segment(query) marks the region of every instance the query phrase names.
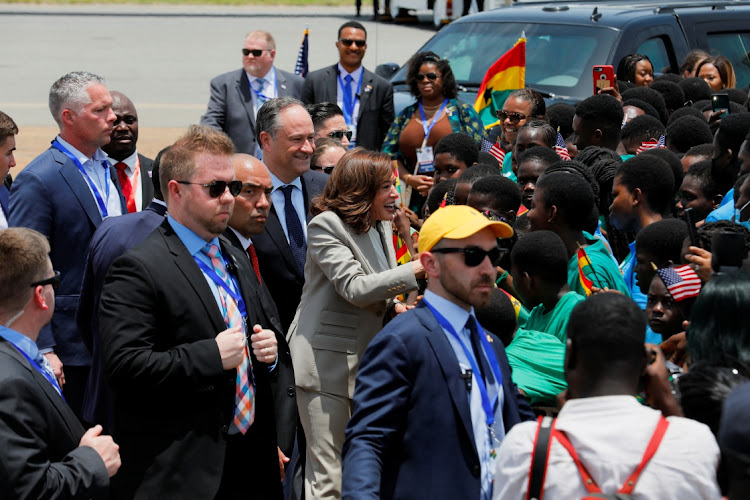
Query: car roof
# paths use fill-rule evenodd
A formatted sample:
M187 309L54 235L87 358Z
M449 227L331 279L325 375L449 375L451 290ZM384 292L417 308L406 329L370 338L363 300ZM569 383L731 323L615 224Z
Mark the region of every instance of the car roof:
M714 12L750 9L750 1L734 1L676 0L636 2L625 0L620 1L534 2L520 2L488 11L463 17L453 22L458 25L467 22L530 22L543 23L547 22L591 25L592 21L599 25L615 28L621 27L636 19L644 19L645 13L652 12L653 16L664 15L673 15L676 11L682 16L697 16L704 15L708 9Z

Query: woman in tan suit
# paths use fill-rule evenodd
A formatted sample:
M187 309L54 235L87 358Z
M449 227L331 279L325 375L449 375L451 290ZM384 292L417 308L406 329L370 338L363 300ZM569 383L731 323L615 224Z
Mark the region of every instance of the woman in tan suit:
M370 341L380 330L389 306L400 312L406 308L393 300L397 295L417 288L416 278L425 275L419 260L397 267L393 245L391 222L398 207L395 175L390 159L386 155L357 148L341 157L321 195L312 201L311 211L315 216L308 225L308 243L302 299L288 334L296 379L298 410L307 440L305 478L306 499L341 498L341 454L346 424L350 416L355 379L360 357Z

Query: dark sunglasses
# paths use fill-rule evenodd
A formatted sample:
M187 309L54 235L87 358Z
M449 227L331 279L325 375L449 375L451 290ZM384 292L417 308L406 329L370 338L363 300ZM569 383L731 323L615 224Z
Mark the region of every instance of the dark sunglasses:
M366 44L366 40L360 40L344 39L340 39L339 42L340 42L346 47L350 47L353 43L354 45L355 43L358 48L364 48Z
M522 120L526 119L528 117L524 114L513 112L507 112L503 110L498 110L495 115L503 122L507 117L513 124L518 123Z
M311 169L314 170L321 171L329 175L330 175L335 167L335 165L330 165L332 166L327 166L323 167L319 166L311 166Z
M347 140L351 140L353 133L350 129L345 131L341 130L337 130L331 132L327 134L328 136L329 137L337 140L341 140L345 134L347 138Z
M264 51L271 51L271 49L249 49L243 48L241 53L245 56L249 56L247 55L251 54L255 57L260 57Z
M435 81L438 77L439 76L435 73L431 72L432 73L422 74L417 74L415 77L416 81L421 82L426 78L427 80L431 81Z
M30 286L31 287L50 285L56 290L59 286L61 281L61 273L58 271L54 271L54 276L49 278L31 283Z
M481 248L471 246L473 247L457 248L442 248L430 250L433 253L441 253L445 254L452 253L463 253L466 266L471 267L475 267L481 264L487 256L489 257L493 266L499 265L500 260L504 257L508 250L503 248L495 247L488 251Z
M231 195L235 198L242 191L242 182L238 180L228 182L224 181L214 181L208 184L197 183L185 181L177 181L178 183L186 185L199 185L208 188L210 197L215 198L220 197L228 187Z

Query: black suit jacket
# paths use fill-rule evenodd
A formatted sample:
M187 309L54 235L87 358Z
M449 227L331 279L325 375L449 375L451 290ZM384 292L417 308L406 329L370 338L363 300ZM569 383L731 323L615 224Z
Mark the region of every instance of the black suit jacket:
M251 354L255 384L255 420L246 435L227 436L233 413L236 370L223 370L215 336L226 329L223 317L205 277L167 220L141 243L114 261L105 280L100 303L100 327L103 365L115 398L114 436L120 447L123 466L113 480L114 495L120 498L214 498L221 485L229 439L243 449L248 481L256 498L280 498L281 492L272 396L267 367ZM241 255L225 238L220 238L221 251L227 262L236 265L236 275L247 310L248 324L262 323L257 292L247 279L254 273Z
M361 89L359 95L360 105L357 126L357 145L370 150L380 151L384 139L395 117L393 98L393 90L390 82L364 68L363 72ZM302 98L305 103L337 102L338 64L309 73L306 78Z
M256 146L255 117L252 99L252 90L244 69L240 69L220 75L211 80L210 87L210 97L206 113L200 118L200 124L223 130L232 140L238 153L246 153L254 156ZM279 97L290 96L299 98L302 92L303 80L300 76L275 68L276 72L277 93Z
M139 153L138 156L140 164L140 176L139 176L142 188L142 209L146 209L154 197L154 187L152 178L153 160L144 156Z
M270 328L275 332L278 343L278 361L276 367L270 374L271 389L273 394L278 445L287 457L291 457L293 449L297 422L297 410L294 372L289 347L285 337L286 332L282 328L277 309L271 296L266 287L258 282L254 274L249 277L248 282L257 287L260 308L265 320L259 324L265 328ZM227 239L247 257L247 261L251 264L246 252L236 235L230 228L223 233Z
M0 337L0 463L0 498L34 499L81 498L107 499L109 492L109 479L104 463L96 451L89 447L78 447L84 430L72 411L46 378L10 343Z
M277 307L284 332L288 331L300 301L304 282L304 276L299 270L297 266L275 209L272 204L264 232L253 237L253 242L255 246L263 279ZM309 212L310 200L322 193L329 176L320 172L310 170L301 176L302 188L308 223L312 217Z

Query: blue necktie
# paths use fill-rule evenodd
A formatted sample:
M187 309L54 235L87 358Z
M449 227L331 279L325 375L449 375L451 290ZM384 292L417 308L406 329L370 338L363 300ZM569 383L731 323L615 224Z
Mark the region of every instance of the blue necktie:
M348 125L353 123L354 103L352 93L352 83L353 79L351 75L347 74L345 78L343 101L345 114L347 114L349 119L347 122Z
M280 188L284 195L285 199L285 214L289 244L300 274L304 274L304 266L307 247L302 226L298 215L292 203L292 192L295 186L289 185L285 185Z

